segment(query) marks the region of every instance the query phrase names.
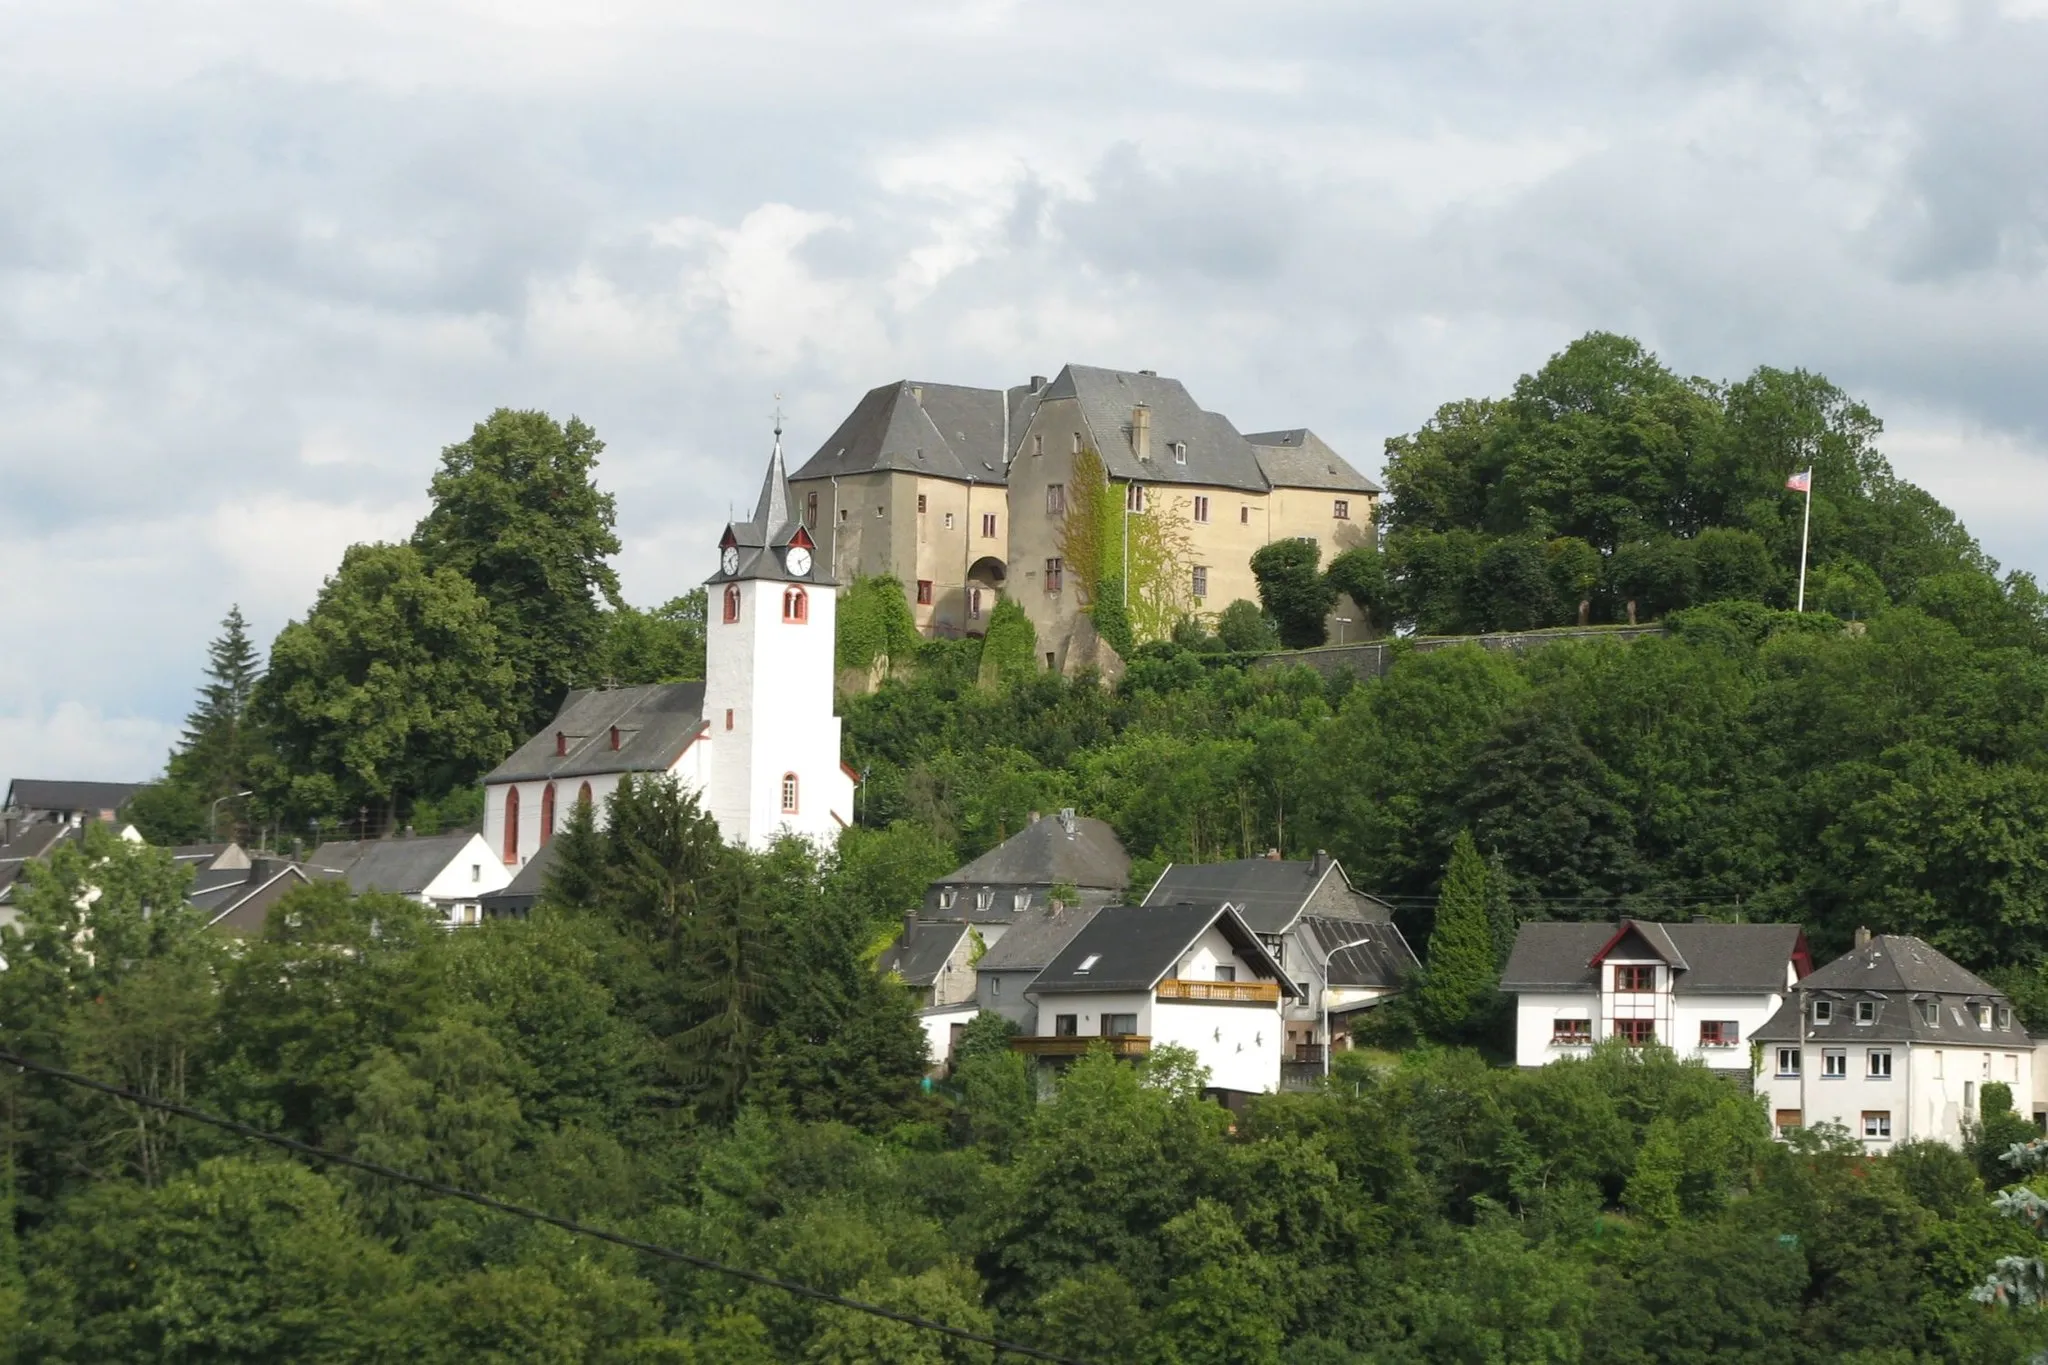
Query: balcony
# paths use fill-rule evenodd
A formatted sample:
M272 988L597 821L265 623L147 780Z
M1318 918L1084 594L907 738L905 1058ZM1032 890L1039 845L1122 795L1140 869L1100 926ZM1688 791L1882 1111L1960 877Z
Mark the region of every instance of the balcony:
M1011 1048L1027 1055L1049 1058L1068 1058L1082 1056L1095 1044L1105 1045L1115 1057L1130 1058L1146 1055L1149 1051L1150 1039L1148 1035L1120 1034L1111 1036L1092 1035L1020 1036L1011 1039Z
M1232 982L1169 979L1159 983L1155 997L1161 1001L1193 1001L1277 1005L1280 999L1280 988L1277 983L1260 981Z

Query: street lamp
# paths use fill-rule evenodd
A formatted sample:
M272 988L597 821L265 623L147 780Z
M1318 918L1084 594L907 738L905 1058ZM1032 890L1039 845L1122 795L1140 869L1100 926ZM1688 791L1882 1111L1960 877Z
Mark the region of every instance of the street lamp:
M218 837L217 824L219 806L227 800L247 797L253 795L253 791L243 790L216 799L210 804L209 832L212 839L216 842Z
M1354 940L1336 945L1324 953L1322 961L1321 992L1320 998L1324 1037L1322 1074L1326 1079L1330 1073L1332 1044L1328 998L1329 992L1329 969L1331 961L1336 953L1367 944L1373 941L1368 937L1362 937Z

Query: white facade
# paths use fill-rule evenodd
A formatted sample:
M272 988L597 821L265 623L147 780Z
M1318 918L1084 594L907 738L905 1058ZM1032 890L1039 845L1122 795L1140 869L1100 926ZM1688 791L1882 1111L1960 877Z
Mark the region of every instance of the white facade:
M1563 1058L1586 1056L1594 1044L1626 1032L1619 1024L1624 1020L1647 1021L1657 1043L1717 1070L1747 1072L1750 1067L1749 1039L1783 1004L1785 993L1691 995L1673 991L1671 969L1655 962L1603 963L1601 992L1522 992L1517 997L1516 1064L1535 1068ZM1656 973L1656 988L1648 993L1616 990L1616 966L1650 966ZM1583 1036L1584 1042L1565 1041L1575 1034ZM1583 1030L1560 1027L1583 1023ZM1787 965L1787 991L1793 970Z
M483 836L473 834L443 869L432 878L422 890L418 899L441 910L449 926L472 925L481 921L480 898L485 894L503 889L511 881L512 872L491 851Z
M530 860L568 821L573 804L587 795L600 828L608 816L607 802L628 773L621 771L555 779L499 783L487 785L483 835L488 848L497 852L506 865L516 869ZM711 751L700 735L667 770L686 790L703 791ZM505 836L506 812L516 789L519 833L515 844L507 845ZM509 859L502 856L508 846L512 853Z
M1961 1145L1963 1122L1979 1120L1984 1084L1995 1081L2010 1086L2014 1112L2031 1117L2036 1106L2032 1048L2000 1043L1985 1047L1902 1042L1766 1044L1756 1089L1765 1096L1777 1131L1826 1123L1839 1124L1872 1153L1887 1151L1899 1142L1929 1140Z

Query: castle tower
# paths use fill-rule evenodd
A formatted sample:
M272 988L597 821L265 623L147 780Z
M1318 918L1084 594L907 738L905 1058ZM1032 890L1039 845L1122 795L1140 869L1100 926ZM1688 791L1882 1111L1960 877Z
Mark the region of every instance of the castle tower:
M728 526L720 540L718 569L707 582L707 656L703 711L712 758L702 800L727 840L762 849L784 830L830 844L853 817L854 778L841 762L841 724L833 710L837 586L792 505L777 425L776 438L754 517Z

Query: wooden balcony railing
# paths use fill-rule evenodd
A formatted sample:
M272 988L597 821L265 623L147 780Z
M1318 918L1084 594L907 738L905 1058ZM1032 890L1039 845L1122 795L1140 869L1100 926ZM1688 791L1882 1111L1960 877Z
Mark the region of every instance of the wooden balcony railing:
M1075 1057L1085 1054L1093 1044L1106 1044L1115 1057L1141 1057L1149 1052L1150 1037L1146 1035L1120 1034L1107 1036L1097 1035L1020 1036L1011 1039L1012 1049L1030 1055L1044 1057Z
M1159 983L1156 994L1159 1000L1179 1000L1276 1005L1281 997L1278 983L1262 981L1232 982L1169 979Z

